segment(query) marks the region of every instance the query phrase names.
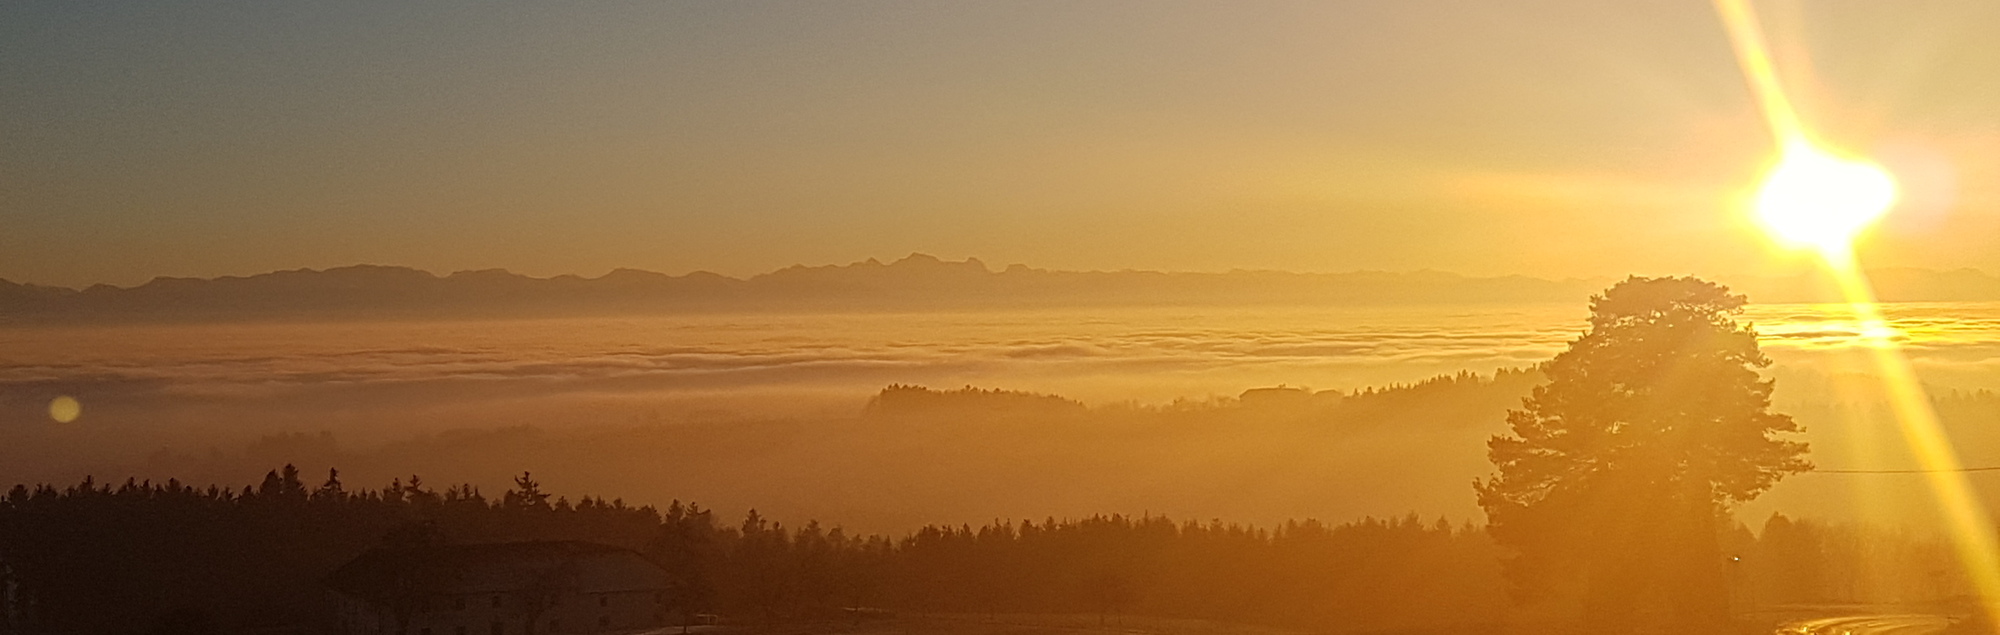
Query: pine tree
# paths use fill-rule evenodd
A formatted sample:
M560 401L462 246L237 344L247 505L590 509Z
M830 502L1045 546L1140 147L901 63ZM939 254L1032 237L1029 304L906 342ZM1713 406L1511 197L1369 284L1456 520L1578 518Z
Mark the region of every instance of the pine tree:
M524 471L521 476L514 478L515 488L507 492L503 498L503 506L508 508L545 510L549 508L548 500L551 495L542 491L538 482L533 479L531 473Z
M1772 384L1758 373L1771 362L1758 349L1756 334L1733 320L1746 301L1721 286L1697 279L1632 277L1592 298L1590 329L1543 368L1548 380L1507 417L1512 434L1493 437L1488 452L1499 474L1475 485L1495 540L1517 552L1507 568L1517 591L1530 594L1581 583L1587 621L1602 633L1631 626L1635 613L1657 611L1684 628L1706 628L1725 619L1728 599L1719 544L1720 521L1732 505L1753 499L1785 476L1810 469L1805 444L1781 438L1800 429L1790 417L1769 411Z

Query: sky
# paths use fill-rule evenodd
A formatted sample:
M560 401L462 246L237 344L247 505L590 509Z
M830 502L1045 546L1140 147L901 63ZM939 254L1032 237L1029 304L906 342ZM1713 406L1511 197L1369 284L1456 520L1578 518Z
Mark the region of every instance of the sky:
M1739 205L1774 151L1712 8L1704 1L995 2L602 2L273 2L11 2L0 6L0 279L72 286L366 263L408 265L439 272L500 267L534 275L599 274L616 267L748 275L796 263L839 263L918 252L1061 269L1445 270L1474 275L1615 276L1631 273L1740 274L1798 263L1771 250ZM2000 46L2000 2L1790 0L1757 3L1792 96L1824 143L1883 162L1905 185L1905 202L1860 248L1868 265L2000 269Z

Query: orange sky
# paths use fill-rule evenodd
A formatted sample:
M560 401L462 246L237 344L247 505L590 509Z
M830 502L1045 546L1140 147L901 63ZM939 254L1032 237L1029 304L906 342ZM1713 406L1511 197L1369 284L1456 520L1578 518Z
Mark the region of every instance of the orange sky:
M12 3L0 8L0 278L54 284L135 283L157 275L219 275L372 261L446 271L497 266L533 274L598 273L614 267L749 274L794 263L843 262L919 251L1060 269L1442 269L1477 275L1612 276L1633 272L1745 273L1768 267L1766 248L1729 202L1750 185L1772 148L1708 3L1398 2L665 3L559 8L535 4L245 2L170 9L150 3ZM1868 265L2000 268L2000 49L1986 41L2000 22L2000 5L1979 0L1897 3L1844 0L1758 3L1800 110L1830 143L1882 160L1902 179L1912 199L1861 248Z

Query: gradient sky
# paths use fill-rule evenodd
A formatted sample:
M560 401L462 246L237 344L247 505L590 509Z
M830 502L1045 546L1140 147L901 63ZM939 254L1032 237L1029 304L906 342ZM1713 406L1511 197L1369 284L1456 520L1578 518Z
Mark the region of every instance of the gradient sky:
M1550 276L1747 272L1771 266L1767 248L1734 207L1772 151L1718 21L1707 1L1104 2L643 2L570 4L514 2L11 2L0 6L0 278L52 284L136 283L157 275L222 275L369 262L447 271L498 266L532 274L597 273L616 267L749 274L786 265L895 257L914 251L1069 269L1422 269ZM2000 7L2000 2L1843 0L1759 3L1796 100L1827 142L1886 161L1911 191L1910 201L1863 247L1869 264L2000 270Z

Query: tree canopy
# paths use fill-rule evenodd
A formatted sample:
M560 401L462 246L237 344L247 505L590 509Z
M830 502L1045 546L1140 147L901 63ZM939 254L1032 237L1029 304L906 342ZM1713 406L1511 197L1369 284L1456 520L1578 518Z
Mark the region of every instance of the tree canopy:
M1722 286L1698 279L1632 277L1591 298L1590 328L1543 368L1547 379L1506 418L1511 432L1491 439L1488 452L1498 474L1474 484L1495 540L1514 551L1507 570L1517 593L1530 596L1568 590L1581 592L1586 620L1604 629L1631 623L1633 615L1654 612L1690 628L1725 617L1728 599L1717 533L1730 506L1757 497L1786 475L1809 470L1806 444L1784 437L1802 430L1789 416L1770 411L1771 382L1759 374L1771 362L1759 349L1756 333L1735 320L1747 300Z

